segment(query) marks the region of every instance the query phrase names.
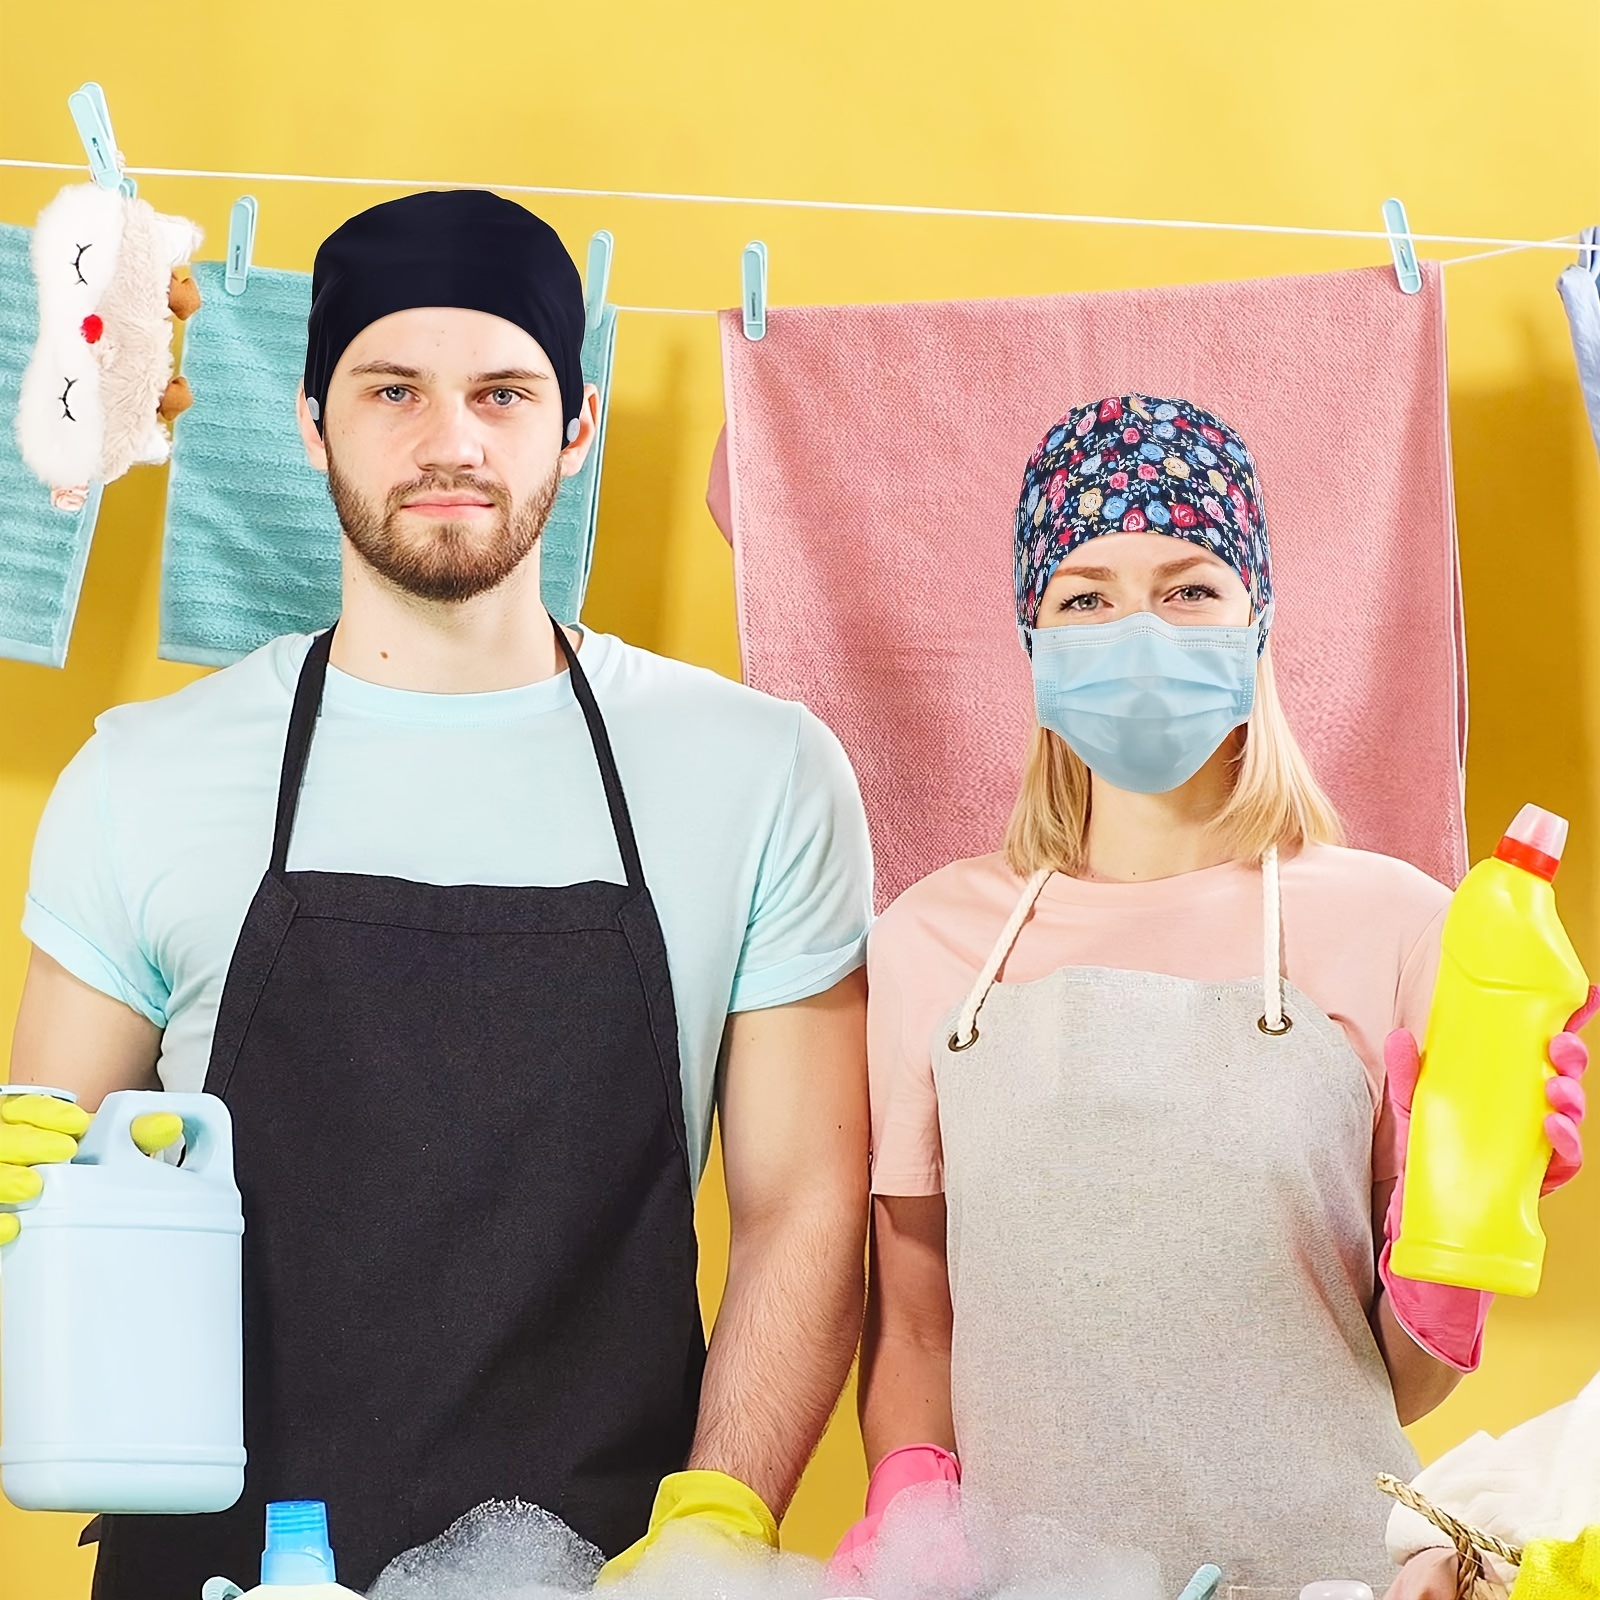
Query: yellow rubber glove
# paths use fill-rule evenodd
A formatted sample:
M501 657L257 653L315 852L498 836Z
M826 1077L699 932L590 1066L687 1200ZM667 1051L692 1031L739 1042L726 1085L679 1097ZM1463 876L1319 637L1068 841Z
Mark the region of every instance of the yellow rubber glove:
M715 1470L687 1470L668 1476L659 1486L647 1532L641 1539L608 1562L601 1570L596 1583L608 1584L629 1574L670 1528L674 1543L680 1534L703 1534L738 1550L742 1541L753 1541L765 1550L778 1548L778 1527L772 1513L756 1493L741 1481Z
M42 1189L42 1179L34 1169L38 1166L71 1161L92 1118L76 1104L50 1095L0 1095L0 1206L19 1206L35 1200ZM182 1136L182 1119L173 1113L148 1113L135 1119L130 1130L134 1143L145 1155L155 1155L175 1144ZM0 1247L12 1241L20 1230L20 1219L14 1212L0 1211Z
M1535 1539L1526 1546L1523 1562L1512 1590L1512 1600L1600 1600L1600 1524L1588 1528L1577 1540L1569 1542Z

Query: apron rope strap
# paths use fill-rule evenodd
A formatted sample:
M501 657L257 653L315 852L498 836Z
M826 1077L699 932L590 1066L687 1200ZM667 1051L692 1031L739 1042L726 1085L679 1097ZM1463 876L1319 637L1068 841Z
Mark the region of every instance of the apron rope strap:
M1269 1036L1288 1034L1294 1023L1283 1007L1281 890L1278 849L1274 844L1264 852L1261 863L1263 883L1263 912L1262 1013L1257 1026ZM1043 888L1053 874L1052 869L1041 869L1031 876L975 980L961 1008L946 1046L953 1051L964 1051L978 1041L977 1017Z
M1281 895L1278 848L1273 844L1264 852L1261 863L1263 883L1263 959L1262 963L1263 1011L1257 1025L1264 1034L1277 1036L1287 1033L1294 1024L1284 1013L1281 967Z
M1387 1474L1379 1474L1375 1481L1382 1492L1423 1517L1450 1538L1458 1553L1458 1575L1456 1600L1473 1600L1479 1592L1480 1581L1487 1579L1483 1563L1483 1553L1492 1554L1511 1567L1521 1567L1524 1551L1492 1535L1463 1523L1430 1501L1412 1487Z
M1002 966L1045 884L1053 874L1050 869L1041 869L1032 875L979 973L958 1015L955 1027L948 1041L948 1048L956 1051L968 1049L978 1039L977 1016Z

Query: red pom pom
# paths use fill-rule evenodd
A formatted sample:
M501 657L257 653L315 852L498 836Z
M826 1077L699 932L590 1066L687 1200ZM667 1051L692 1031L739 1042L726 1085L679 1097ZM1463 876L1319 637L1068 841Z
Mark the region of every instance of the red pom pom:
M104 327L102 319L96 314L90 313L83 321L81 325L81 331L86 342L92 345L98 342L103 335Z

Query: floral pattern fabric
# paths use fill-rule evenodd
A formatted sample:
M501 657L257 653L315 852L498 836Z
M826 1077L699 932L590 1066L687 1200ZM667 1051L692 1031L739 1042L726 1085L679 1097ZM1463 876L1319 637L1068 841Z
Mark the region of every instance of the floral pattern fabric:
M1249 593L1264 643L1273 607L1268 534L1253 460L1237 433L1217 417L1187 401L1128 395L1082 405L1056 423L1038 446L1025 471L1015 524L1015 570L1018 625L1025 630L1034 627L1044 590L1060 561L1088 540L1113 532L1154 532L1187 540L1217 555L1236 572Z

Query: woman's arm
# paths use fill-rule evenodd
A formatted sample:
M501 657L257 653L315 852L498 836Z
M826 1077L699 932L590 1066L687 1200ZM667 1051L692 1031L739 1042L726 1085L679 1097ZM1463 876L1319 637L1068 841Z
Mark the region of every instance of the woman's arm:
M946 1206L942 1195L873 1197L868 1295L860 1362L859 1415L869 1468L894 1449L913 1444L932 1444L955 1451L950 1388L952 1313L946 1253Z
M1428 1354L1401 1326L1380 1283L1369 1321L1390 1377L1400 1424L1409 1425L1437 1408L1461 1381L1461 1372ZM1372 1195L1375 1261L1385 1245L1385 1221L1397 1180L1391 1179L1374 1185Z

